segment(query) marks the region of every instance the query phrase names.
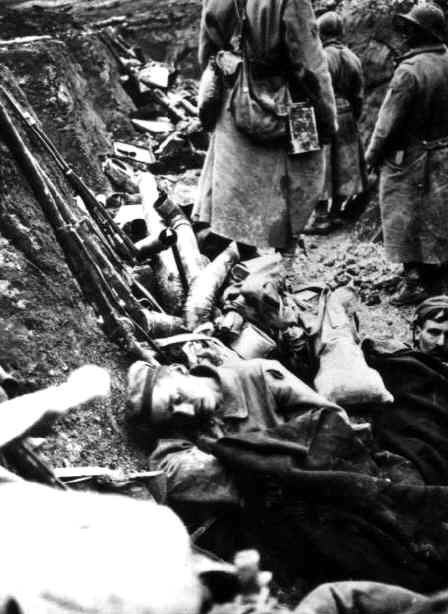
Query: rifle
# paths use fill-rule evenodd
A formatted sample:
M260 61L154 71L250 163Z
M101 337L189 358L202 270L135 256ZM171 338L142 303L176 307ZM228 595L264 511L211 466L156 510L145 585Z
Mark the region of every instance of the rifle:
M115 222L103 204L98 201L93 193L83 181L69 165L30 113L24 110L12 94L2 86L0 86L2 92L16 112L21 118L30 133L52 158L65 176L69 184L77 195L80 196L93 219L101 231L103 240L113 247L127 261L131 264L135 264L138 259L138 252L130 239Z
M182 112L176 108L176 104L182 107L190 116L197 117L198 113L197 108L187 100L181 99L175 104L170 101L160 88L152 86L145 86L149 89L147 91L154 101L165 108L170 119L176 123L187 120L187 116ZM132 67L127 64L117 50L119 43L112 38L107 32L102 32L98 35L108 49L116 61L121 71L130 77L138 81L138 69L132 65ZM121 49L129 55L131 53L121 43ZM134 53L135 60L136 58Z
M2 135L29 181L44 212L53 229L62 248L69 267L78 281L87 298L93 301L104 320L105 328L123 341L128 349L144 360L148 360L148 353L138 342L125 322L130 320L150 347L157 353L161 353L159 346L151 338L145 329L146 318L142 309L128 285L113 268L94 238L83 229L82 222L78 221L68 207L52 182L46 175L24 143L12 122L3 104L0 101L0 123ZM104 277L110 275L109 280Z
M109 33L102 31L104 32L99 32L99 38L107 48L117 63L121 71L130 77L137 79L137 69L134 67L127 64L117 50L116 46L113 40ZM136 59L142 64L134 54L134 58L128 58L131 59ZM128 55L130 54L126 52Z
M43 483L58 489L67 490L67 486L57 477L49 466L37 455L29 444L23 440L15 440L4 447L2 450L3 455L8 466L14 469L20 477L33 482Z
M115 222L103 204L99 202L90 190L68 164L34 119L31 114L24 110L11 93L2 86L0 86L1 91L22 119L26 127L51 156L65 176L74 190L82 199L93 221L87 217L83 218L85 222L98 237L107 255L107 269L112 271L111 263L120 271L123 276L127 275L122 263L118 257L115 249L128 263L133 265L141 261L140 255L138 250L129 238ZM158 302L147 289L131 276L128 285L132 286L142 298L146 300L152 308L160 312L164 311ZM50 183L47 177L46 186ZM63 203L62 196L58 199ZM62 225L61 219L57 224Z

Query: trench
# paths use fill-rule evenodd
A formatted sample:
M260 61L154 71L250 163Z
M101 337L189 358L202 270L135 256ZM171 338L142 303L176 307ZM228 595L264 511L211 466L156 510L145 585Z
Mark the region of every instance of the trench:
M100 166L105 155L111 152L114 142L142 139L129 118L136 107L122 86L118 64L99 34L112 23L119 26L124 37L141 49L145 57L171 64L188 79L197 79L196 48L201 2L197 0L136 0L60 2L4 2L0 10L0 81L27 109L31 109L69 164L96 194L109 194L113 189ZM28 180L4 141L0 139L0 331L1 345L0 366L38 388L63 380L69 371L88 362L106 367L112 376L112 394L106 401L94 401L62 418L54 431L38 451L53 467L96 465L132 471L147 469L147 453L134 447L125 429L126 372L134 357L123 350L105 334L99 315L85 297L66 262L60 246L41 209ZM345 229L328 239L307 239L308 254L300 254L286 266L290 280L323 281L342 285L357 277L364 295L359 314L366 334L406 339L409 311L392 309L383 298L387 296L387 281L397 273L386 262L380 246L364 240L373 234L379 223L375 199L355 228ZM366 73L366 106L362 120L362 136L366 140L393 69L391 3L362 0L343 3L347 15L349 43L362 58ZM202 158L185 161L181 156L173 166L161 169L165 180L175 188L181 205L189 205L193 200ZM30 139L17 116L13 119L26 144L68 203L73 201L73 194L54 162ZM382 17L373 24L373 15Z

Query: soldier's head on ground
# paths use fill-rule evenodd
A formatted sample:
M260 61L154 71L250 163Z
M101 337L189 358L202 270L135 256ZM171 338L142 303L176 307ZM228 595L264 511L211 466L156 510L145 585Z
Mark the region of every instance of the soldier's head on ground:
M129 415L134 424L139 425L156 437L165 434L177 432L186 432L197 429L204 420L209 420L220 402L222 395L219 382L211 369L205 366L196 368L194 374L190 374L186 367L180 364L152 367L141 361L137 361L130 367L128 375L128 399Z
M344 34L343 25L342 19L339 14L334 11L328 11L320 16L317 21L318 21L319 32L320 38L324 41L330 39L342 39Z
M445 361L448 360L448 295L439 295L427 299L418 306L415 312L412 325L413 329L414 344L417 349L424 353L438 358Z
M396 29L404 36L409 47L416 47L422 45L427 45L440 43L445 41L446 35L446 27L444 13L439 7L432 4L415 5L407 14L397 14L394 21Z

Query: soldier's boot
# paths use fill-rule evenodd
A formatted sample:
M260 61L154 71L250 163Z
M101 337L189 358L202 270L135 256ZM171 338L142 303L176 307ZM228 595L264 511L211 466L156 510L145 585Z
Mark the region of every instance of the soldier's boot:
M327 234L332 230L333 226L329 216L328 209L328 200L323 200L318 202L314 211L313 217L310 223L306 227L305 225L304 234L315 235L323 235Z
M333 200L330 209L329 215L329 219L333 227L336 228L344 225L346 221L343 213L342 208L346 200L345 196L336 196Z
M416 266L411 266L405 266L403 283L399 291L391 299L390 303L395 306L404 306L418 303L426 299L429 295L429 294L423 283L419 270Z

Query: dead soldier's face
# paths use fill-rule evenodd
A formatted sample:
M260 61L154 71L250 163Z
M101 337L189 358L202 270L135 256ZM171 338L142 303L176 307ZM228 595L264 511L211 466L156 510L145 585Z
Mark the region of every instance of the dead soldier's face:
M429 319L423 323L421 327L417 327L415 335L416 345L419 350L424 353L438 358L445 361L448 360L448 320L440 322Z
M152 404L152 422L159 424L167 424L177 418L190 419L192 423L198 419L210 417L215 411L221 398L218 383L208 377L197 377L178 369L170 372L155 384L153 391Z

